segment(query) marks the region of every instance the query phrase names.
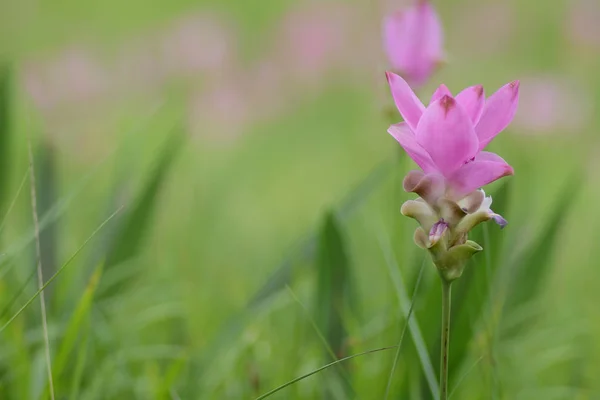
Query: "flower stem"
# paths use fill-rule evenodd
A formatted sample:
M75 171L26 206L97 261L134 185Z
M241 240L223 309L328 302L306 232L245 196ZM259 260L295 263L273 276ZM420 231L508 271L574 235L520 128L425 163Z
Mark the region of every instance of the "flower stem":
M442 278L442 321L440 365L440 400L447 400L448 396L448 361L449 353L450 331L451 292L451 281Z

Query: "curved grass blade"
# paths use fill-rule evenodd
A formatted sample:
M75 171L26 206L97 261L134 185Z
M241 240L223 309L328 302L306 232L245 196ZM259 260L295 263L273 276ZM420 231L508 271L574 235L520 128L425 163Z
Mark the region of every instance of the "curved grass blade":
M484 356L482 355L475 361L461 377L457 382L453 389L452 390L449 394L448 399L450 400L450 399L454 393L458 388L464 380L472 371L479 363L479 362L483 360Z
M316 324L320 331L324 333L324 338L331 348L334 360L344 356L347 334L342 317L348 308L351 282L351 274L347 250L340 227L333 213L329 212L325 216L320 233L316 263L316 272L317 276L315 297L316 301L315 313ZM348 392L353 390L347 378L346 385L343 389L348 397ZM346 371L341 367L342 374L336 378L343 377Z
M309 311L296 295L290 286L285 286L291 296L298 304L301 307L310 323L323 345L328 354L333 361L339 359L329 343L318 326L315 320L311 316ZM340 373L344 378L347 382L348 386L351 386L350 380L347 374L346 370L340 368Z
M9 174L11 170L11 157L10 134L12 127L11 111L12 87L12 75L10 66L6 64L0 66L0 209L4 208L7 192L6 188L9 181Z
M114 239L112 248L110 249L105 262L105 268L107 272L114 266L129 259L138 252L144 237L143 233L147 230L158 198L158 194L165 180L167 173L175 159L177 154L183 143L183 136L176 133L166 146L152 174L150 179L139 195L135 203L122 218L124 220L122 229Z
M66 262L61 266L53 276L48 279L32 297L3 325L0 328L0 332L4 331L8 326L13 321L29 306L50 283L59 276L62 272L75 258L83 249L104 226L121 211L123 207L121 207L112 214L101 224L92 233Z
M400 271L400 268L393 254L387 235L385 237L382 229L378 235L379 244L385 259L388 272L396 290L397 295L402 315L408 321L408 325L418 356L424 376L430 391L434 399L439 398L439 387L434 368L429 355L424 337L419 326L418 320L414 317L408 320L408 316L410 308L408 295L405 288L404 280Z
M393 346L385 347L371 350L356 354L334 361L308 373L294 379L256 398L255 400L262 400L270 396L291 385L309 377L324 370L340 363L346 361L362 356L374 353L394 349L398 347L395 345Z
M114 267L133 258L139 253L154 214L160 191L165 181L169 170L178 155L183 143L183 135L176 133L169 141L164 149L158 162L152 173L149 180L125 215L121 217L119 223L111 229L113 234L109 242L104 265L105 273L109 274ZM98 297L102 299L111 296L130 280L126 278L108 288L98 291Z
M581 181L574 176L567 180L560 192L561 196L556 202L549 215L547 224L543 227L539 236L511 266L511 281L508 287L509 292L506 297L505 310L516 307L529 301L536 295L551 267L551 260L560 229L565 219L568 215L569 205L573 200L581 186Z
M102 268L99 266L90 279L81 298L78 302L74 311L65 330L61 344L58 350L54 365L55 376L60 380L60 378L67 365L68 360L77 342L77 339L80 335L81 327L89 313L90 308L93 302L94 295L102 274Z
M44 350L48 377L49 391L51 400L55 400L54 384L51 360L51 354L50 345L47 322L47 315L45 299L43 272L43 257L41 247L37 200L34 160L31 141L28 137L28 151L29 163L31 204L32 214L34 224L36 257L38 284L40 295L39 294L42 325L42 329L44 341Z
M406 322L402 329L392 367L389 375L385 393L384 398L386 400L388 399L394 374L400 357L401 346L411 317L416 302L416 298L418 290L422 277L424 269L426 262L425 256L419 270L418 276L413 290L412 299L408 314L406 318Z

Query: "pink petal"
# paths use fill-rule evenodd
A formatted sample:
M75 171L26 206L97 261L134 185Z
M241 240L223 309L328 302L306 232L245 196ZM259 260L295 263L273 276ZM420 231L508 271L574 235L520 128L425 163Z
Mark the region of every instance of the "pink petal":
M390 72L386 72L386 77L387 77L395 104L405 121L413 131L416 131L418 123L425 109L424 106L407 83L399 76Z
M480 144L479 149L483 149L497 134L507 127L515 115L518 103L519 85L519 81L514 81L502 87L487 100L484 109L483 113L476 127L476 129Z
M416 134L417 141L429 154L441 173L447 177L476 155L478 147L478 139L470 119L454 98L446 95L433 103L427 108L420 120Z
M459 199L472 192L484 186L505 176L514 175L514 170L506 161L496 154L489 152L482 152L475 157L474 161L468 163L464 165L448 178L449 184L452 189L452 197Z
M441 84L436 90L432 96L430 102L430 104L440 99L444 96L447 95L451 97L452 97L452 94L445 84Z
M406 123L400 123L389 126L388 131L401 145L414 162L426 173L436 171L435 165L426 151L417 141L415 135Z
M483 86L477 85L465 89L459 93L455 98L469 116L475 127L480 119L483 112L484 107L485 103L485 98Z

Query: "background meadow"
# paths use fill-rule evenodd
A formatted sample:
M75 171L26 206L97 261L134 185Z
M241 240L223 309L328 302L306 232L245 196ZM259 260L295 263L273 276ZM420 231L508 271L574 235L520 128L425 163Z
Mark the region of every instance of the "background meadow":
M43 280L61 272L44 290L54 394L59 399L251 399L338 358L401 343L398 362L389 385L389 398L428 399L436 392L439 348L440 286L433 266L411 239L417 224L399 213L401 203L411 197L401 190L402 176L414 167L385 129L398 120L385 80L386 61L381 48L380 23L384 14L409 3L401 1L204 0L101 2L22 0L1 3L0 9L0 399L50 399L36 269L36 243L31 201L28 141L32 142ZM453 90L482 83L488 95L510 80L521 79L521 99L515 122L490 146L515 167L516 175L490 186L495 209L510 221L502 233L493 223L478 228L475 239L485 247L454 286L450 385L453 399L592 399L600 397L599 247L600 120L596 112L600 103L600 4L595 0L433 1L445 26L447 63L419 93L424 100L443 81ZM384 399L396 351L394 347L343 362L274 394L272 399ZM116 211L88 243L88 237Z

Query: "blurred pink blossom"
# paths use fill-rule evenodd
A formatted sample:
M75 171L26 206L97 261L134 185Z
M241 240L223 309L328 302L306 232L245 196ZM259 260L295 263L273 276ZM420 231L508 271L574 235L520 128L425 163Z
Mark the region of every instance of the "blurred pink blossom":
M574 0L569 2L569 14L567 20L567 30L568 36L574 43L600 51L600 2L597 0Z
M61 53L49 67L52 78L55 83L55 89L57 90L62 101L69 102L75 102L88 101L103 94L108 87L108 77L106 72L99 60L93 56L90 51L80 47L67 48L62 54Z
M73 103L88 102L106 93L109 83L107 73L98 60L87 50L77 47L72 47L65 50L49 61L33 61L25 62L22 68L24 88L31 97L35 105L41 109L51 109L63 103Z
M288 12L284 17L279 28L274 35L278 38L278 44L275 50L282 59L281 67L290 72L292 77L303 82L314 82L336 67L340 69L348 68L349 56L360 57L360 50L355 48L352 39L352 32L356 29L353 8L347 4L328 2L312 2L310 3L299 3Z
M26 93L31 99L36 107L42 110L49 110L58 103L56 90L52 88L47 75L47 71L41 63L37 62L28 62L23 65L21 72L21 81Z
M237 138L247 129L252 117L249 105L251 101L240 82L232 80L195 93L190 100L189 107L189 127L193 134L213 141L227 143Z
M590 120L591 114L591 101L584 91L566 78L550 76L537 76L523 79L523 89L521 95L520 111L515 118L515 129L520 133L527 133L538 134L556 132L572 133L582 130Z
M432 5L427 0L417 0L416 4L409 8L393 12L385 17L383 23L383 32L384 48L390 64L391 70L401 75L414 86L420 86L426 82L444 57L443 50L443 36L442 27L437 14Z
M162 40L162 50L161 59L164 60L166 70L170 74L194 75L200 73L214 73L232 65L235 61L237 43L235 33L229 24L223 21L216 15L205 13L198 13L175 21Z

